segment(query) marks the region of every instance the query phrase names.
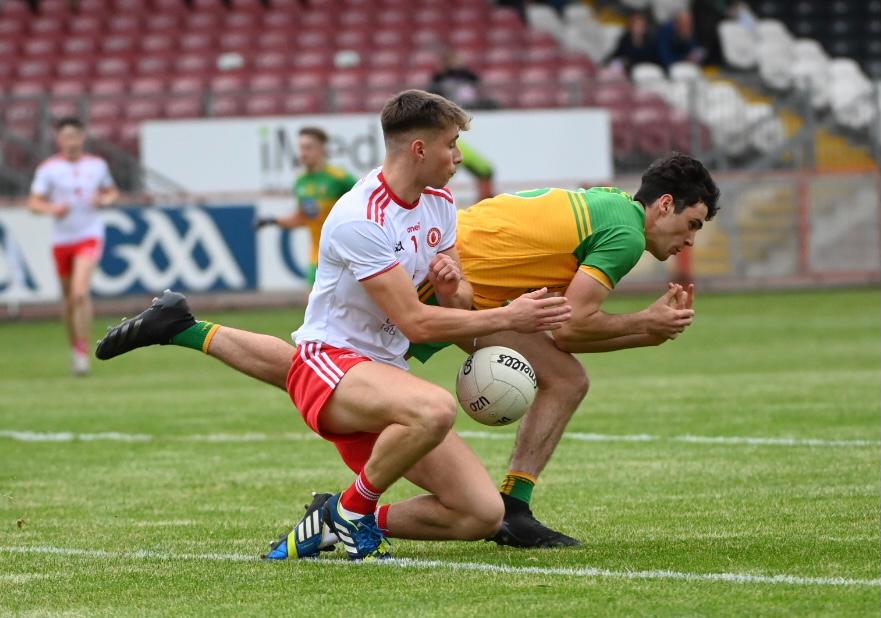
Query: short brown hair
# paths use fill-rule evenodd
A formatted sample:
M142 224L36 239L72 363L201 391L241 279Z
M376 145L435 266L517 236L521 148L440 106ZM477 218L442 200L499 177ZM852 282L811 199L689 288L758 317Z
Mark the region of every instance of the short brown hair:
M391 98L385 105L381 113L381 121L384 137L388 139L415 129L446 129L455 125L461 130L468 130L471 117L458 105L442 96L421 90L411 89L399 93Z
M301 128L298 133L301 136L308 136L313 137L318 140L322 144L326 144L329 138L327 133L322 129L318 127L312 126L307 126Z

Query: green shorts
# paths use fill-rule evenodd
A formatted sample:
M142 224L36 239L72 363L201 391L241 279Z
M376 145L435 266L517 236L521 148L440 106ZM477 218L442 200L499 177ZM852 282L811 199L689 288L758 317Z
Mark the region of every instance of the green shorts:
M317 263L310 263L306 275L306 279L310 286L314 286L316 280L317 272L317 267L318 267Z

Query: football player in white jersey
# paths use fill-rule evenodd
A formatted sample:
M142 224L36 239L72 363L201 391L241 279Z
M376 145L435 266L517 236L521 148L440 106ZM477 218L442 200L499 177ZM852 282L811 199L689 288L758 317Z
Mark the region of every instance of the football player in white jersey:
M338 201L322 230L317 280L310 296L304 325L294 333L297 350L278 339L194 320L182 295L166 291L148 310L110 330L98 346L97 357L107 359L144 345L171 343L202 350L244 373L286 389L309 427L334 444L357 477L348 490L335 494L316 494L301 522L270 547L266 559L309 558L336 542L341 542L352 560L384 557L383 538L479 540L498 530L504 513L502 500L482 462L452 429L457 407L453 396L444 389L408 373L405 357L409 342L475 337L499 331L536 332L558 329L570 316L572 310L564 297L546 297L546 289L525 294L503 308L471 312L471 286L462 278L455 248L456 206L445 186L463 157L456 145L460 130L467 130L470 117L454 103L425 91L409 90L392 97L381 112L386 154L382 167L372 171ZM389 506L376 507L381 494L402 476L429 493ZM426 278L433 281L441 307L420 303L415 287Z
M58 121L56 139L58 153L45 161L37 168L28 204L31 211L55 217L52 236L53 252L63 294L64 318L71 346L73 371L77 375L85 375L89 369L91 326L93 313L90 295L90 283L96 264L100 261L104 238L104 223L96 210L114 204L119 196L106 162L101 158L84 152L85 136L83 125L77 118L65 118Z

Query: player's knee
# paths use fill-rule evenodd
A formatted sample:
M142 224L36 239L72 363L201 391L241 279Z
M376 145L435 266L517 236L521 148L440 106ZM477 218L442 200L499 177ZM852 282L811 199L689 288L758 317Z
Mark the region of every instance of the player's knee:
M416 418L416 422L422 431L436 439L437 443L441 442L453 426L456 415L456 404L451 394L443 389L438 388L430 396L416 404L413 411Z
M583 365L576 359L570 356L568 360L555 365L555 370L550 372L544 372L538 375L539 388L549 394L558 396L557 398L578 403L585 397L589 389L589 378Z
M71 305L76 306L81 306L85 304L88 300L88 291L84 289L79 289L74 288L70 292L68 299Z

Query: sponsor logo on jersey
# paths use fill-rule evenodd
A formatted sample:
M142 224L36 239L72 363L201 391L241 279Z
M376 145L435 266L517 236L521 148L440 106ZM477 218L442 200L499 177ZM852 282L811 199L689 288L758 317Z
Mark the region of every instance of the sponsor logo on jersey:
M426 237L426 241L429 246L433 248L438 246L442 238L441 231L436 227L432 227L428 232Z

